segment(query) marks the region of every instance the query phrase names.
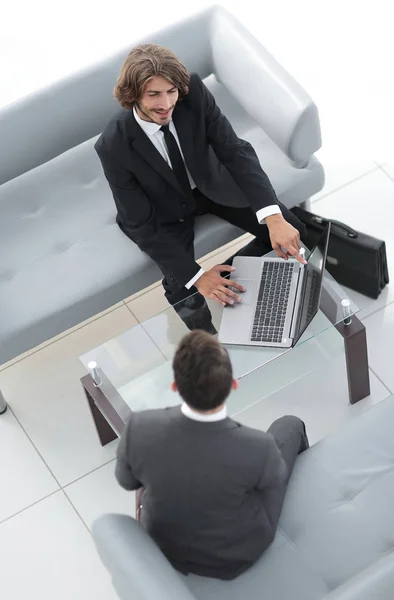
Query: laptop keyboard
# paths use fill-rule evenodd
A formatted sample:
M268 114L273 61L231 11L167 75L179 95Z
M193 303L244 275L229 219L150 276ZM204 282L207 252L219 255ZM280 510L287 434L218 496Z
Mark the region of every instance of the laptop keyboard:
M294 268L294 264L289 262L264 262L263 267L259 291L250 341L278 342L282 341L291 283Z
M306 318L308 322L311 320L313 313L317 311L318 306L320 287L319 289L320 277L320 273L314 270L311 276L311 287L309 295L309 303L307 309L307 316Z

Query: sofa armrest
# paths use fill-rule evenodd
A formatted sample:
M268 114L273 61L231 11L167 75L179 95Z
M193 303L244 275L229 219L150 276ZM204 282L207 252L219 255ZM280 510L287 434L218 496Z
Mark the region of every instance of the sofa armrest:
M277 145L297 166L302 167L307 164L311 155L321 147L321 137L319 117L316 105L305 91L252 35L249 31L224 9L217 7L212 17L210 34L213 66L216 77L259 124Z
M182 581L182 577L172 566L154 542L139 523L129 516L117 514L106 514L97 519L93 524L92 534L101 559L111 574L114 587L121 600L132 600L136 598L140 600L196 600Z

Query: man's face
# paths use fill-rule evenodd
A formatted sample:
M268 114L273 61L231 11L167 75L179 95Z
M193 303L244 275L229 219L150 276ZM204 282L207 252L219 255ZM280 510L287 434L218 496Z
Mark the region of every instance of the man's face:
M161 126L169 123L179 95L178 89L172 83L160 76L154 76L146 85L142 97L136 106L138 115L144 120L156 123Z

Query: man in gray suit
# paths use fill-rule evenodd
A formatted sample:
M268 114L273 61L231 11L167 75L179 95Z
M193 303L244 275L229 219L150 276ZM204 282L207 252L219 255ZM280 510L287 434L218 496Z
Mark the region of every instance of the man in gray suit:
M144 487L141 522L175 568L182 572L223 579L233 579L250 567L261 555L274 538L287 486L297 455L309 446L304 424L298 417L284 416L273 423L267 433L241 425L227 416L225 401L231 390L236 390L239 384L234 378L228 353L213 336L200 330L195 330L183 338L173 359L174 379L172 390L178 391L183 400L182 406L133 413L124 431L117 452L116 475L119 484L128 491Z

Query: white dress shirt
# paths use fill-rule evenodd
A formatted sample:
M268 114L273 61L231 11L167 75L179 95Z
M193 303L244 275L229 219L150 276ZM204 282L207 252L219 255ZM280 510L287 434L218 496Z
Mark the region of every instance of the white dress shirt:
M172 165L170 159L164 139L164 133L160 130L161 126L155 123L142 120L134 107L133 111L135 119L156 148L172 169ZM169 130L174 136L177 143L183 159L191 188L194 189L196 185L192 178L185 161L176 130L172 118L169 124Z
M187 417L193 420L204 422L214 422L222 420L227 418L227 407L225 406L219 411L217 413L209 414L210 415L199 413L191 409L187 404L188 403L183 402L181 409L182 413Z
M160 128L161 126L152 122L145 121L139 117L135 107L133 107L133 113L136 121L153 144L172 169L172 167L170 159L164 139L164 134ZM281 211L278 205L270 205L259 210L256 214L257 219L260 224L265 224L265 218L275 214L281 214ZM186 172L192 189L196 187L185 161L182 150L173 120L171 118L169 125L169 130L174 136L180 150L183 159L185 163ZM197 280L205 271L201 268L197 273L185 286L189 290Z

